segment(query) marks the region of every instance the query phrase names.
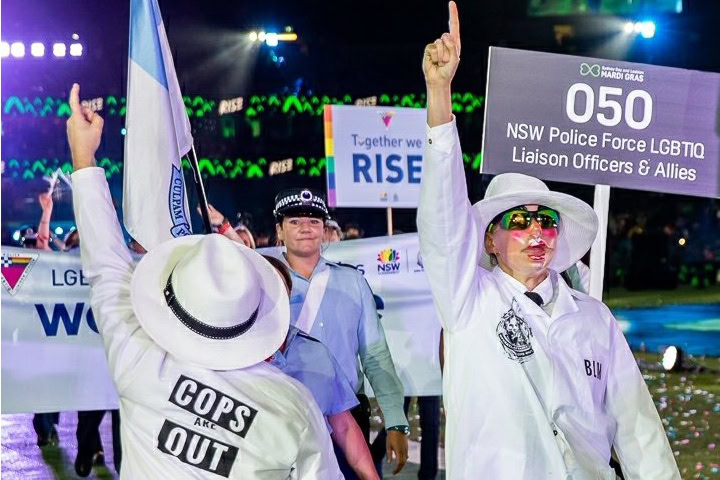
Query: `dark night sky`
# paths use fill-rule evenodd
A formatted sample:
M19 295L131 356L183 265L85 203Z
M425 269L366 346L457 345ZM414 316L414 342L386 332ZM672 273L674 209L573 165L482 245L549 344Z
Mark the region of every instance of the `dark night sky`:
M354 98L382 94L420 93L425 89L420 65L424 46L447 29L447 5L445 0L401 1L322 2L265 0L252 2L159 0L183 93L218 99L240 95L291 92L300 84L301 92L334 95L351 94ZM528 18L526 0L458 0L463 42L462 62L453 84L456 90L484 93L488 47L492 45L616 59L720 72L720 3L716 0L686 0L682 15L653 15L659 27L653 40L636 39L630 48L620 51L600 48L616 37L625 19L602 16ZM2 63L2 96L66 96L72 82L81 82L83 98L125 94L130 0L3 0L2 5L2 41L70 42L72 33L78 33L87 50L81 59L5 59ZM271 61L268 46L250 48L239 39L250 30L281 28L292 24L301 41L274 49L287 60L281 68ZM13 214L35 219L34 194L20 182L16 194L26 197L27 205ZM312 145L320 153L323 144L306 138L293 140L286 148L306 155ZM557 25L568 25L574 34L559 44L554 30ZM397 213L408 217L405 223L414 225L414 212ZM574 193L591 200L589 187ZM72 217L68 207L57 215ZM52 156L62 156L68 152L55 152ZM476 139L465 137L466 144ZM62 125L52 130L62 132Z
M160 0L182 88L187 92L216 96L276 91L301 79L303 88L330 93L376 94L382 92L421 91L423 87L420 61L423 47L446 29L447 9L445 0L334 2L294 2L271 0L255 2ZM651 41L639 42L628 52L601 51L596 47L609 36L601 31L612 21L607 17L527 18L525 1L459 1L463 42L463 62L455 82L458 89L482 92L489 44L629 60L714 71L720 70L720 52L717 48L720 3L713 0L687 0L683 15L657 16L659 34ZM129 1L51 0L4 0L2 7L2 36L5 41L68 40L75 31L87 45L86 56L78 61L47 59L3 62L3 95L42 92L60 95L74 79L86 85L88 94L119 93L124 90L127 52ZM239 42L241 33L260 27L281 29L291 24L301 39L296 45L282 45L275 50L287 60L281 69L270 61L267 49L250 51ZM568 24L575 28L575 36L558 46L553 29L556 24Z

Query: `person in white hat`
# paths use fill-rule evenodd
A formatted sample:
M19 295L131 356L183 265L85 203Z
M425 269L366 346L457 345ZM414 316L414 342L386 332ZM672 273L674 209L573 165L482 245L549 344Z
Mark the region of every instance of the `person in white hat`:
M323 418L306 388L264 361L278 349L287 335L289 320L289 300L282 280L273 267L255 252L218 234L179 237L159 245L146 254L135 268L123 239L102 168L94 167L94 155L100 143L103 121L99 116L79 104L79 85L74 85L69 98L72 114L66 126L73 160L73 195L75 215L81 237L82 264L91 286L91 303L108 358L109 368L119 394L122 419L123 466L121 478L140 479L262 478L267 479L342 479Z
M527 479L560 480L616 479L614 471L607 465L614 447L627 480L663 480L680 478L663 426L641 374L617 322L603 303L569 288L558 275L579 260L592 245L599 224L590 206L572 196L550 191L542 181L522 174L503 174L492 179L484 199L473 206L469 203L460 146L451 105L451 83L460 59L459 21L456 4L450 2L450 31L425 48L423 64L428 99L426 145L417 222L424 265L445 332L444 400L447 414L445 449L447 478Z

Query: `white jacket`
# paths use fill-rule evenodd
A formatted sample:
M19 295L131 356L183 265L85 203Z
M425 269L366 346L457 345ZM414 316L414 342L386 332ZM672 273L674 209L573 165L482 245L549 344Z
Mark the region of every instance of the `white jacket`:
M204 478L261 479L342 479L323 418L308 391L300 384L265 362L242 370L214 371L185 364L157 346L141 328L135 316L130 300L130 284L134 268L133 259L125 245L102 168L86 168L72 174L75 217L80 235L83 270L91 285L91 303L106 351L111 372L120 397L121 430L123 454L122 479L200 479Z
M473 216L467 190L459 141L454 121L428 130L418 220L421 250L435 302L445 330L444 396L446 411L446 463L448 479L485 479L500 480L540 479L565 480L616 479L608 464L612 446L616 449L626 480L663 480L680 478L664 429L637 364L612 314L604 304L570 288L552 271L557 294L551 317L524 295L523 286L497 268L490 273L478 265L482 239Z

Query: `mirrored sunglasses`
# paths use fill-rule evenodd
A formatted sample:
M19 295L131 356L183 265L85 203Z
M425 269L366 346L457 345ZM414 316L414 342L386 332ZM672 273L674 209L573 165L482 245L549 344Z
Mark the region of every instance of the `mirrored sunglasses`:
M538 210L533 212L529 211L523 207L517 207L504 212L495 217L488 230L492 230L495 225L498 225L505 230L525 230L531 226L533 219L537 220L538 223L542 229L547 229L558 228L560 215L557 211L551 208L543 206L539 206Z

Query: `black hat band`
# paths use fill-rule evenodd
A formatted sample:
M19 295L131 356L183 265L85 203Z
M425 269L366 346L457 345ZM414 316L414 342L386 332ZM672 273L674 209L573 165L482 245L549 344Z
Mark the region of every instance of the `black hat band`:
M202 336L213 339L225 340L235 338L243 334L252 327L258 317L259 305L248 319L236 325L228 327L217 327L204 323L193 316L182 307L178 301L172 286L172 279L173 271L168 278L166 286L164 290L164 295L168 306L175 316L188 328L192 331Z

